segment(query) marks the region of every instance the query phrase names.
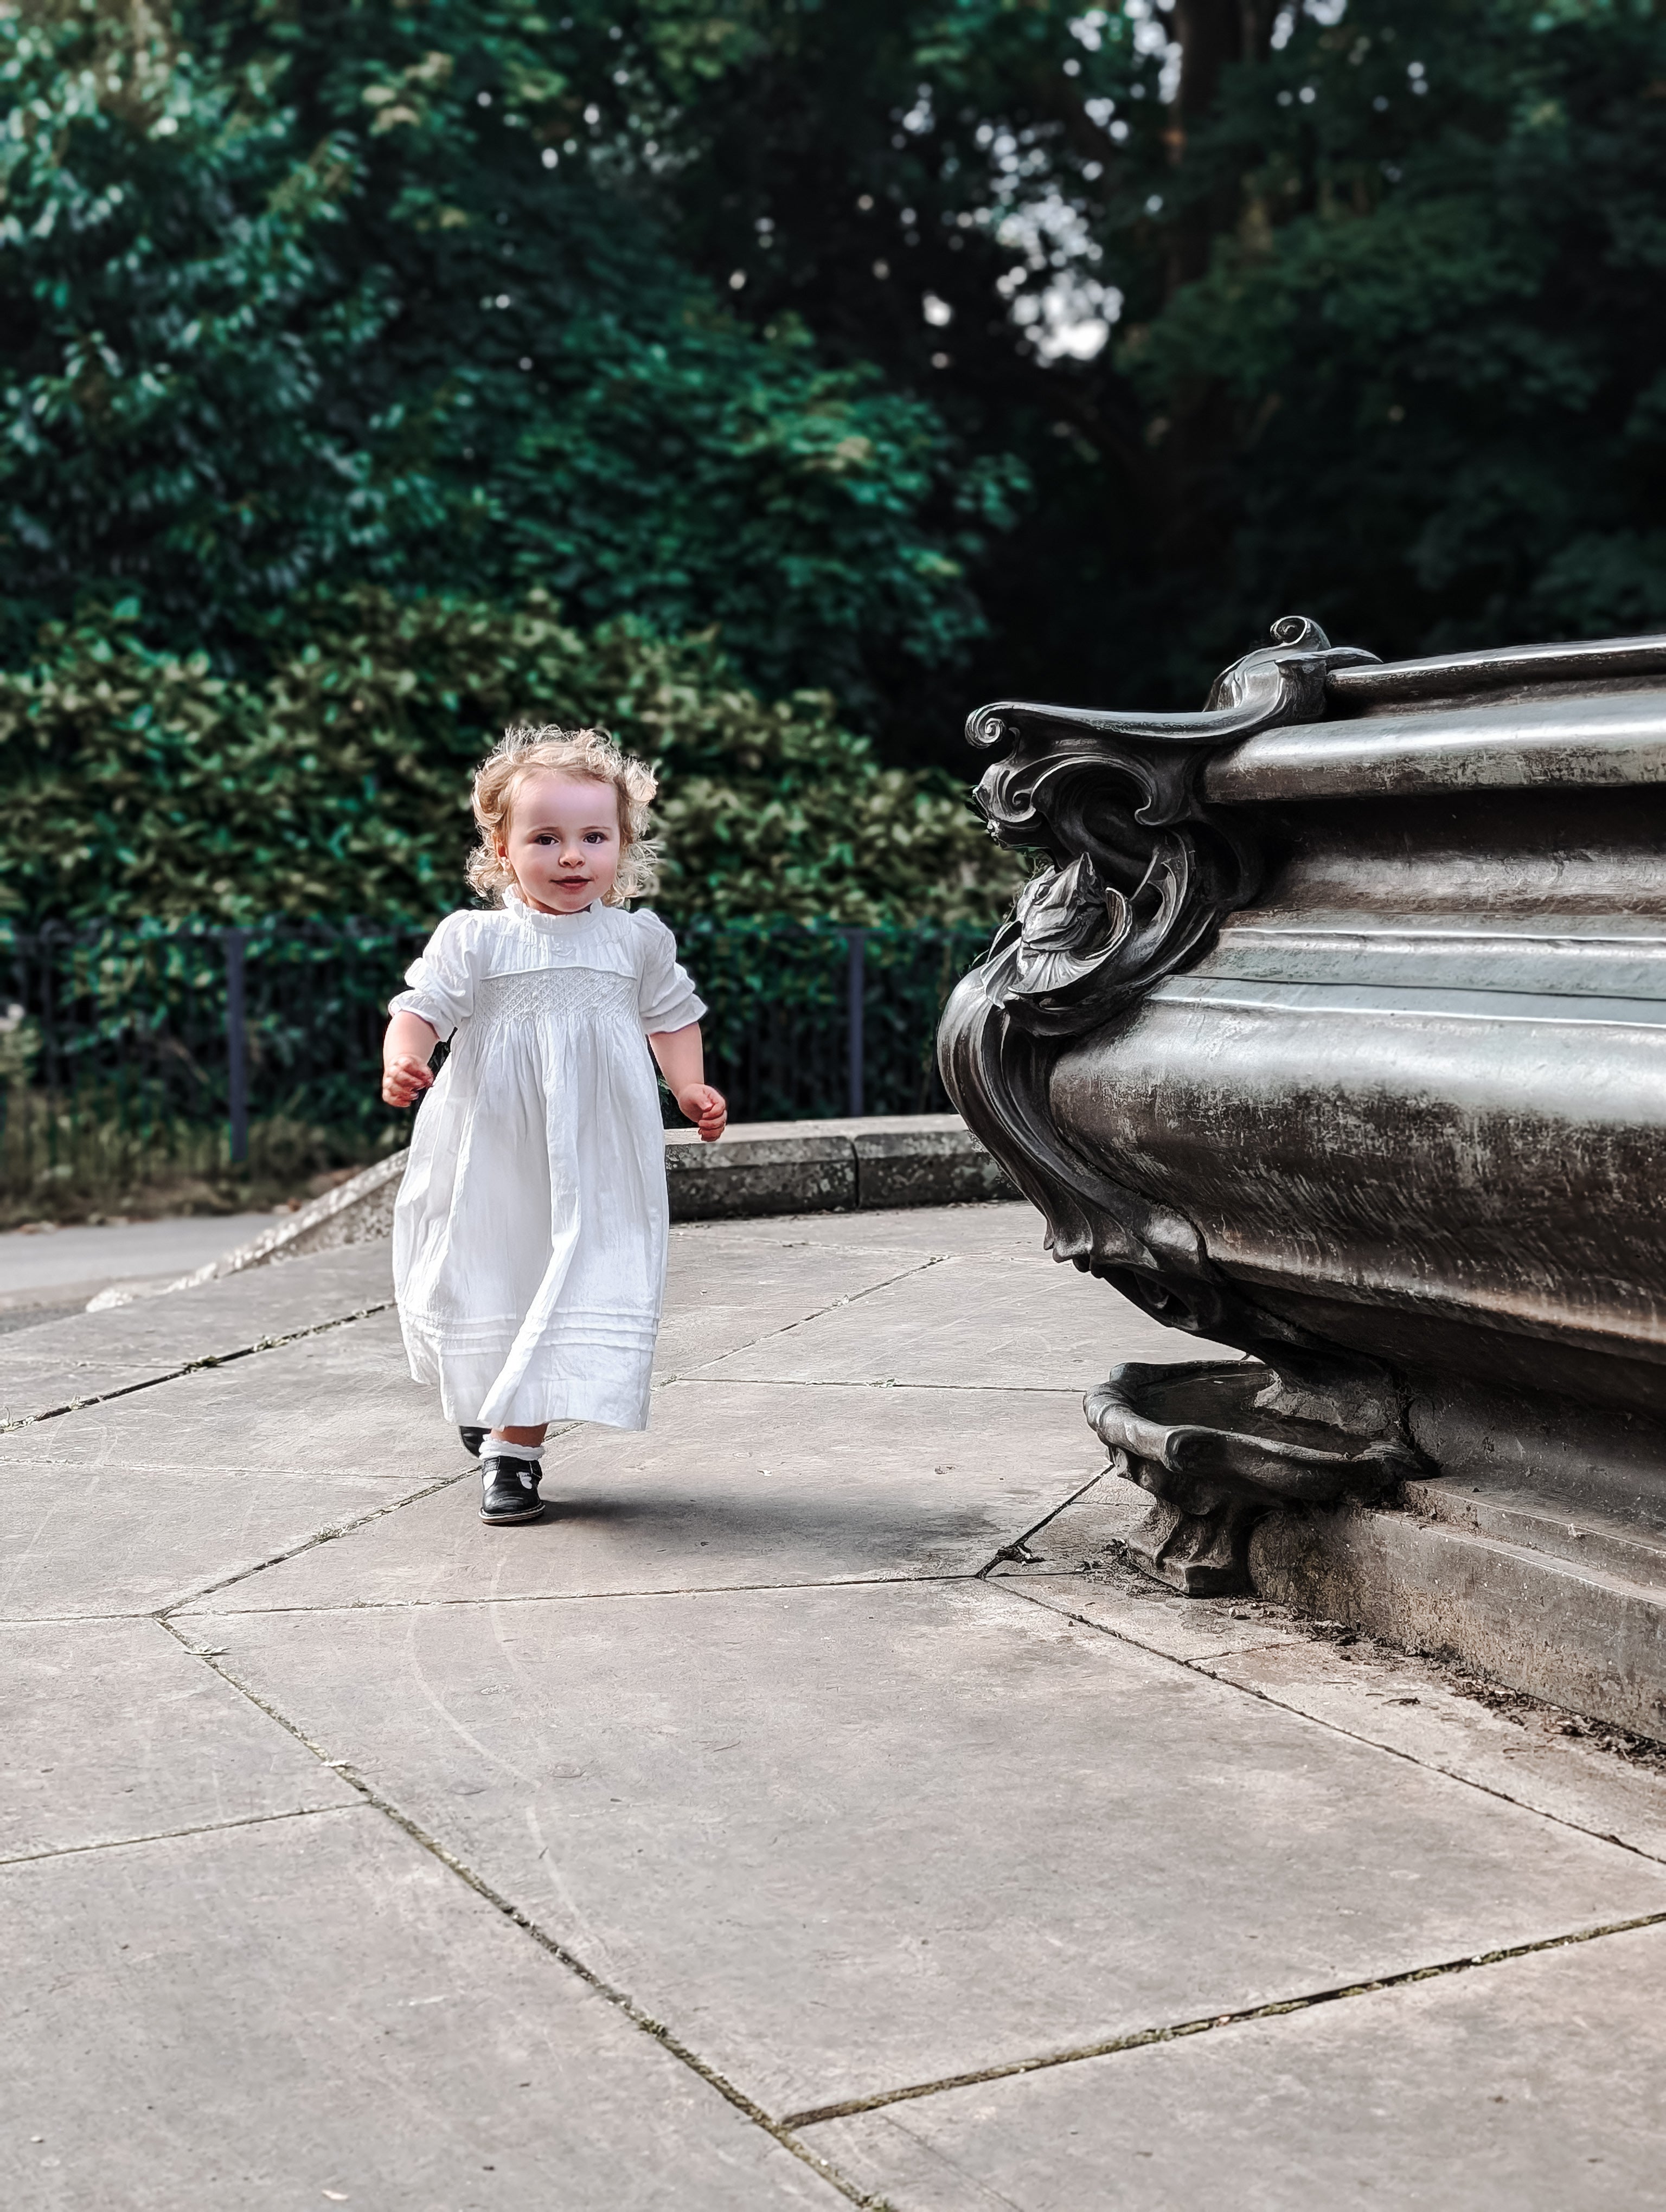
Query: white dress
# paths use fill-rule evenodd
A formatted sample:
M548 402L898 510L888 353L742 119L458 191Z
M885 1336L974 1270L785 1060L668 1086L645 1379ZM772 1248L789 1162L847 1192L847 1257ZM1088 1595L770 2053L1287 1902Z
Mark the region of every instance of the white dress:
M393 1223L395 1289L412 1376L438 1385L449 1421L498 1427L581 1419L631 1430L648 1426L650 1372L663 1296L668 1212L658 1083L645 1036L695 1024L706 1011L676 957L673 935L654 914L594 905L571 915L545 915L511 894L503 909L453 913L437 928L389 1011L416 1013L452 1044L448 1059L420 1108Z

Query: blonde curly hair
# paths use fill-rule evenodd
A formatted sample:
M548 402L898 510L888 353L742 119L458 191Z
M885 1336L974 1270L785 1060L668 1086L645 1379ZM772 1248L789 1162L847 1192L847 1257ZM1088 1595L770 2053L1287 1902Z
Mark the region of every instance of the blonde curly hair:
M653 893L658 883L658 846L646 833L658 780L646 763L623 752L605 731L592 728L568 731L555 726L517 726L508 728L477 771L472 791L472 809L482 834L467 866L467 878L475 890L499 904L515 883L514 872L500 849L517 791L530 775L545 771L611 787L616 793L621 833L621 856L615 883L605 896L605 903L617 906Z

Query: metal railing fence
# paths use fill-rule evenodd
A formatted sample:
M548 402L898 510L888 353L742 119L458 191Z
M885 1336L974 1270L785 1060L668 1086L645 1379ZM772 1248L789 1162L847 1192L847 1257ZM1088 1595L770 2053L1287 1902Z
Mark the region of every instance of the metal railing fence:
M0 929L0 1117L18 1085L93 1109L137 1133L180 1123L228 1126L233 1161L246 1157L250 1117L281 1114L374 1141L390 1120L376 1093L386 1006L429 933L428 923L266 921L238 929L190 921ZM708 1078L727 1092L736 1121L935 1111L947 1106L935 1066L936 1022L953 982L982 954L990 933L982 925L848 927L766 919L718 921L696 916L678 928L679 951L709 1010L704 1025Z
M714 921L697 917L679 931L679 952L709 1010L703 1026L708 1076L727 1095L735 1120L763 1121L942 1111L949 1105L936 1068L937 1022L953 985L986 951L991 931L981 925L887 925L863 928L767 920Z
M139 921L128 926L0 927L0 994L5 1000L8 1091L18 1080L140 1134L173 1124L229 1124L233 1160L246 1156L249 1115L283 1112L370 1136L388 1119L374 1091L387 998L429 933L422 924L271 921L234 930L192 922Z

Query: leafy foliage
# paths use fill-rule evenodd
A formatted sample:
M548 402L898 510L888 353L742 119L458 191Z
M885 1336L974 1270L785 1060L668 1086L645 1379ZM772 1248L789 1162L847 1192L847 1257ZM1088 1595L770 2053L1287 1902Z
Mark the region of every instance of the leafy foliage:
M1212 671L1288 611L1384 653L1645 627L1665 616L1666 11L1649 0L848 0L835 7L756 0L567 0L558 18L522 0L244 0L151 15L144 0L37 0L27 18L0 15L0 296L12 335L0 436L0 579L11 666L23 665L39 622L137 594L131 641L257 691L304 651L319 609L361 585L507 607L552 591L577 631L675 638L715 625L728 689L835 690L824 727L874 729L885 761L964 764L960 715L991 695L1195 705ZM801 862L754 848L770 897ZM447 775L475 724L430 741Z
M1657 9L1588 5L1544 12L1506 0L1370 0L1238 76L1198 144L1193 193L1235 191L1238 223L1213 242L1207 270L1124 339L1118 362L1153 410L1147 434L1173 446L1168 477L1176 546L1213 605L1194 626L1194 649L1217 654L1274 602L1298 601L1337 632L1389 652L1647 629L1666 618L1666 542L1657 524L1666 481L1665 119L1658 94L1666 68L1666 29Z
M86 591L139 595L150 641L246 667L263 629L295 630L295 594L325 582L508 598L535 584L555 588L585 624L630 612L668 635L715 622L742 671L773 689L833 681L848 699L873 699L891 665L930 668L956 657L982 625L964 574L988 527L1005 524L1022 475L995 459L963 466L940 417L856 362L830 368L796 322L755 333L666 248L645 200L602 163L563 162L553 138L575 106L560 34L525 7L459 0L354 8L239 6L153 18L142 0L103 0L28 20L0 15L6 106L0 300L11 337L0 442L0 586L16 660L42 617L67 620Z
M49 630L42 659L27 672L0 676L0 896L9 911L39 917L203 916L235 922L271 914L437 915L461 902L463 860L474 836L466 799L471 769L505 723L521 719L605 726L660 766L669 858L661 905L672 915L779 915L857 922L994 916L1015 887L1012 858L992 846L946 777L882 767L869 742L842 727L830 696L804 691L769 704L739 681L709 636L668 643L626 617L586 637L562 623L548 595L533 592L517 608L452 599L404 602L368 586L297 611L307 643L279 655L264 681L216 674L204 653L181 657L144 643L128 609L118 619Z
M1651 0L849 0L837 9L733 5L725 37L690 50L685 7L648 0L624 33L635 65L660 92L654 129L673 145L679 243L702 268L741 272L750 313L803 313L830 352L874 361L898 383L928 392L972 450L1018 452L1038 489L1016 537L997 542L976 579L994 626L972 680L989 693L1195 704L1210 675L1281 612L1299 610L1384 653L1638 628L1666 615L1666 537L1659 525L1666 364L1666 14Z

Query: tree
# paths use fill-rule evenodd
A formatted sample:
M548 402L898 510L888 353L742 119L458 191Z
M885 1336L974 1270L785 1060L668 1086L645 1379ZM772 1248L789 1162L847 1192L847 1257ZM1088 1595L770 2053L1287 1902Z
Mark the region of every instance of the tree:
M1237 71L1189 161L1192 197L1235 188L1237 227L1214 239L1207 269L1124 338L1119 361L1176 447L1165 491L1176 568L1215 595L1193 636L1213 653L1274 599L1301 602L1335 631L1390 653L1647 628L1666 613L1666 544L1655 524L1666 464L1665 118L1651 89L1666 68L1666 32L1657 10L1590 4L1541 11L1496 0L1369 1L1270 52L1263 67Z
M668 79L681 244L713 276L733 269L750 313L804 313L830 351L860 351L898 384L928 392L970 449L1018 452L1037 486L1027 518L974 574L992 624L969 680L982 691L1195 704L1213 671L1292 607L1384 652L1631 628L1657 621L1666 596L1658 509L1663 339L1659 274L1666 225L1666 23L1647 0L1123 0L1121 6L850 0L841 9L741 9L729 40ZM649 59L670 4L634 16Z
M832 681L848 702L873 705L885 668L949 662L982 625L965 573L988 529L1006 524L1018 473L997 459L966 464L935 410L854 361L830 367L799 323L752 331L666 245L648 198L606 158L572 159L574 42L525 7L439 0L420 8L238 5L153 18L141 0L98 0L97 7L0 23L9 110L1 295L15 338L4 392L0 578L14 661L43 617L66 618L86 593L139 596L149 636L233 670L258 664L263 637L289 624L297 592L322 583L497 595L551 584L586 623L631 611L669 635L716 622L743 672L773 690Z
M345 11L304 0L189 10L145 48L116 0L6 34L14 44L6 301L22 339L4 462L15 637L86 587L143 588L151 636L254 667L262 624L288 621L301 579L497 597L546 584L583 625L629 612L667 635L717 623L741 672L769 692L827 682L897 760L964 763L956 732L965 707L999 694L1194 704L1213 669L1292 608L1385 652L1647 624L1666 599L1657 494L1662 463L1663 21L1649 0L571 0L558 20L514 0L367 0Z

